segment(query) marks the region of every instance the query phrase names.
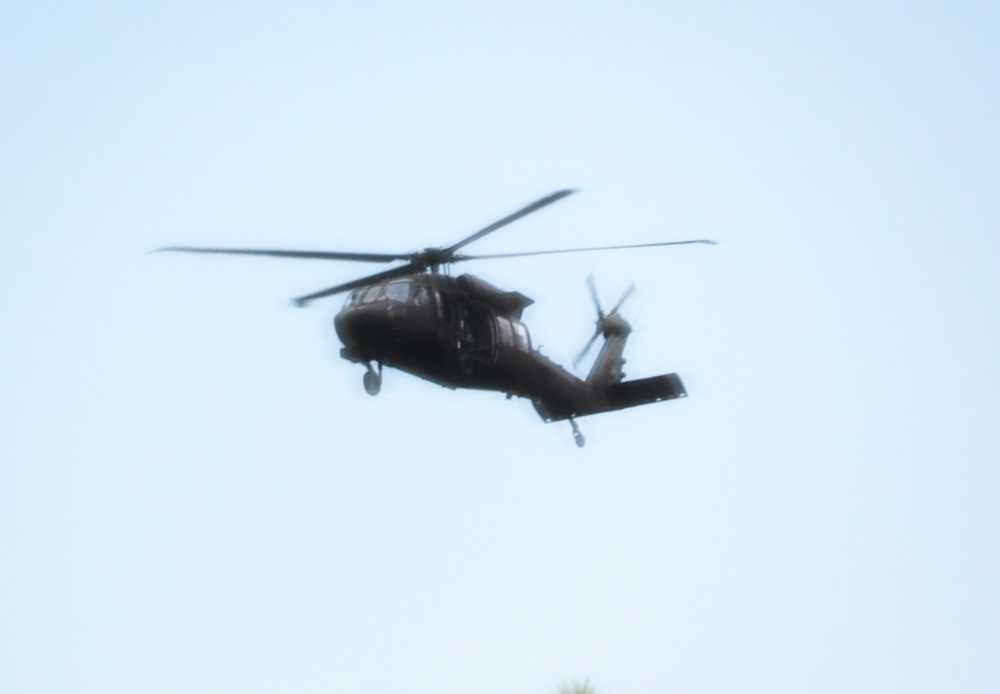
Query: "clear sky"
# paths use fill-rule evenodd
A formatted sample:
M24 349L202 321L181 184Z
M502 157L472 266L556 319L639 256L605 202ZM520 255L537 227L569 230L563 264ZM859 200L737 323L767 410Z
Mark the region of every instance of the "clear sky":
M4 3L0 16L0 690L12 692L326 692L369 694L541 694L586 677L601 694L651 692L980 692L1000 690L999 368L1000 9L989 2L431 2ZM372 270L366 265L145 253L178 244L401 252L450 243L541 196L567 186L580 192L477 243L477 253L708 238L721 245L470 263L460 269L537 300L525 315L536 345L567 364L594 329L584 279L593 271L608 303L634 279L639 289L623 310L636 329L626 353L630 377L679 372L689 399L580 420L589 445L578 451L566 423L543 425L528 403L490 393L454 392L390 371L377 399L363 393L360 367L340 360L331 322L340 298L297 310L287 300Z

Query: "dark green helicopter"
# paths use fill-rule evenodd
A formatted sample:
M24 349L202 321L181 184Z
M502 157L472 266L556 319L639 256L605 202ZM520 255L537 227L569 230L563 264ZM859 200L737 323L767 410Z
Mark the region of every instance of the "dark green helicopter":
M522 311L534 301L518 292L504 291L472 275L449 276L449 266L462 261L715 242L699 240L483 255L464 255L457 251L493 232L576 191L560 190L540 199L452 245L401 254L186 247L169 247L158 250L167 251L385 263L404 261L403 265L294 299L296 306L339 293L350 292L344 307L334 318L335 330L343 343L342 358L366 366L363 382L367 394L375 396L380 392L383 366L389 366L449 388L493 390L529 399L545 422L569 420L577 446L586 444L574 418L687 396L683 384L677 373L625 381L623 351L632 327L617 311L636 288L633 283L609 312L603 310L591 276L587 283L597 312L596 331L573 364L581 362L599 336L605 341L586 379L581 379L533 349L528 331L521 320Z

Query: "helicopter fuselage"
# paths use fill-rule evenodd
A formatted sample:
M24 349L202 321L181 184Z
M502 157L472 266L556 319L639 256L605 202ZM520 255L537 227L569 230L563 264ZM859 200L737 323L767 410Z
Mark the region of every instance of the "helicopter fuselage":
M422 274L398 278L386 283L354 289L333 322L344 347L340 355L352 362L390 366L448 388L491 390L531 399L540 416L547 422L685 396L681 380L674 375L623 383L621 351L630 329L623 319L613 322L613 334L606 335L606 345L587 380L580 379L533 348L528 330L520 319L523 309L534 302L520 293L504 291L468 274L454 277L436 274Z

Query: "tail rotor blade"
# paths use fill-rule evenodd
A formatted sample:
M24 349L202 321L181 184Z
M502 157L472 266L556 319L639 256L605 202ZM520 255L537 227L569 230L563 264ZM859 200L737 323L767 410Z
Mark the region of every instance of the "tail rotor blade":
M624 303L631 295L636 289L636 284L632 281L621 298L610 312L610 314L617 314L619 309Z
M601 330L597 330L577 357L573 361L574 368L578 368L580 364L587 355L597 339L601 334Z
M600 319L605 315L600 304L593 274L591 273L587 278L586 282L599 319Z

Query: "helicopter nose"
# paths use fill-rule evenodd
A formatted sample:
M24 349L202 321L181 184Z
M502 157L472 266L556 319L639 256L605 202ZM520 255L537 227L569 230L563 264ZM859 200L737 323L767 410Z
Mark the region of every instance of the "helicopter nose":
M349 350L367 352L387 336L391 328L389 312L384 304L372 304L349 308L338 313L334 320L334 326L339 338Z

